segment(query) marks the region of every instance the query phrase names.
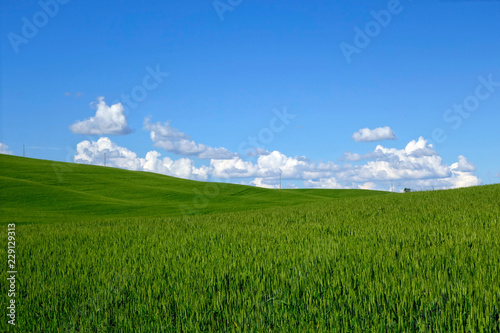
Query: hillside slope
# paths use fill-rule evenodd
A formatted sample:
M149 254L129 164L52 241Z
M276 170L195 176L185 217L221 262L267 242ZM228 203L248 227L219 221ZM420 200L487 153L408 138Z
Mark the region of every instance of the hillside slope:
M49 222L83 220L101 218L152 216L192 215L216 212L251 210L279 206L295 205L351 197L381 195L387 195L387 192L360 190L274 190L233 184L200 182L182 179L146 172L131 171L114 168L58 162L26 158L0 154L0 222Z

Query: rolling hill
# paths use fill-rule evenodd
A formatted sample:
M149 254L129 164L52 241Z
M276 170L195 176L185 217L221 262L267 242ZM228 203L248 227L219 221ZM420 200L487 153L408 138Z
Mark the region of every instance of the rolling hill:
M132 171L107 167L58 162L20 157L0 154L1 171L0 176L0 222L37 222L53 222L122 217L150 217L204 214L214 212L231 212L260 209L281 206L291 206L340 198L381 195L387 195L388 192L361 190L287 189L282 191L234 184L201 182L183 179L147 172Z
M451 190L402 194L355 190L272 190L238 185L197 182L150 173L0 155L0 222L17 222L0 250L0 257L12 256L17 275L16 327L0 322L0 331L49 332L69 331L88 332L157 332L284 331L288 332L435 331L499 332L500 328L500 255L500 184ZM9 284L1 283L0 294L8 295ZM6 280L8 272L4 269L2 279Z

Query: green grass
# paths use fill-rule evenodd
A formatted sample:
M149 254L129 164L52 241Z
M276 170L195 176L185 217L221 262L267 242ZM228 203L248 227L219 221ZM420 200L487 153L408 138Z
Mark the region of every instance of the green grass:
M152 208L158 202L152 193L170 193L172 200L186 204L195 196L189 186L200 189L207 185L157 175L75 165L76 175L68 174L66 189L75 190L75 198L69 194L57 208L64 217L66 204L73 215L58 222L47 203L47 223L24 223L16 225L16 263L18 267L17 332L238 332L242 331L259 332L499 332L500 326L500 185L495 185L444 191L381 195L377 192L311 191L272 191L229 185L210 198L208 205L196 214L184 216L159 207L154 218L139 209L131 211L138 216L104 210L102 214L88 212L82 202L87 191L93 205L98 198L114 201L139 200L140 194L127 189L127 182L146 193L142 204ZM9 171L9 179L17 179L18 188L27 192L13 195L30 200L28 180L38 186L58 187L44 171L51 162L12 158L19 165ZM18 217L14 199L8 199L3 222ZM5 309L7 283L0 283L1 307ZM103 183L122 185L120 192L101 188ZM39 205L44 197L33 194L32 201ZM3 318L0 329L13 331ZM0 257L7 258L5 244L0 247ZM184 186L183 190L168 188L166 184ZM148 185L133 184L150 179ZM111 180L109 174L124 177ZM89 213L77 219L77 213ZM93 178L100 186L91 185Z
M128 217L154 217L205 214L210 213L261 209L278 206L289 206L343 197L366 196L388 194L387 192L360 190L284 190L280 191L225 183L210 183L187 180L146 172L137 172L120 169L24 158L0 154L0 203L0 222L40 222L66 222L85 219Z

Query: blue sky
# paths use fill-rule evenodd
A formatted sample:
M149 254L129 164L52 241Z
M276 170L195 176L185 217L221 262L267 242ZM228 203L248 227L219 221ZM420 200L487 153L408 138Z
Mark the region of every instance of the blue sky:
M400 190L406 186L419 189L456 187L500 182L500 58L500 1L291 1L281 2L236 0L178 1L84 1L73 0L7 1L1 3L1 104L0 151L21 156L23 143L28 157L101 165L106 152L108 166L150 171L199 180L221 180L276 188L281 171L284 187L372 188ZM256 137L258 148L249 153L248 137Z

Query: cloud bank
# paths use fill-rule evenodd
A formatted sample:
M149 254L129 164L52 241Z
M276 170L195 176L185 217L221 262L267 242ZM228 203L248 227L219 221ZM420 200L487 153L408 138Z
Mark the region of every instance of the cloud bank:
M386 148L380 145L376 147L374 152L367 154L367 159L373 159L363 164L352 166L336 173L334 180L345 183L358 184L364 182L372 183L374 182L399 183L406 187L421 189L432 188L439 189L463 187L479 185L482 181L474 175L475 166L463 156L458 156L458 161L449 166L443 162L436 150L421 136L419 139L410 141L404 149ZM330 181L329 179L321 179L317 185Z
M175 161L167 157L160 158L161 154L156 151L149 151L144 158L138 157L136 153L113 142L108 137L102 137L95 141L86 140L77 144L76 153L74 157L74 162L86 164L100 165L104 165L104 154L106 154L106 166L121 168L130 170L154 172L181 178L201 180L208 180L208 167L204 166L196 168L193 161L187 158L182 158Z
M357 165L348 164L340 165L333 162L323 162L311 161L301 156L290 157L278 151L259 156L255 162L247 161L238 156L228 159L211 158L208 165L195 166L194 160L188 158L172 159L168 157L161 158L161 154L156 151L149 151L145 157L140 157L134 152L118 145L105 136L96 141L83 141L78 143L74 162L81 163L102 165L105 152L107 165L120 168L154 172L182 178L199 180L242 179L250 179L247 184L270 188L277 188L280 175L283 180L302 182L301 187L316 188L352 188L388 190L395 182L397 191L407 187L418 189L439 189L463 187L479 185L481 181L474 174L475 166L463 156L458 156L458 161L450 165L445 164L439 155L423 137L409 142L404 149L386 148L378 144L373 153L368 154L364 163ZM183 137L184 133L173 131L168 137Z

